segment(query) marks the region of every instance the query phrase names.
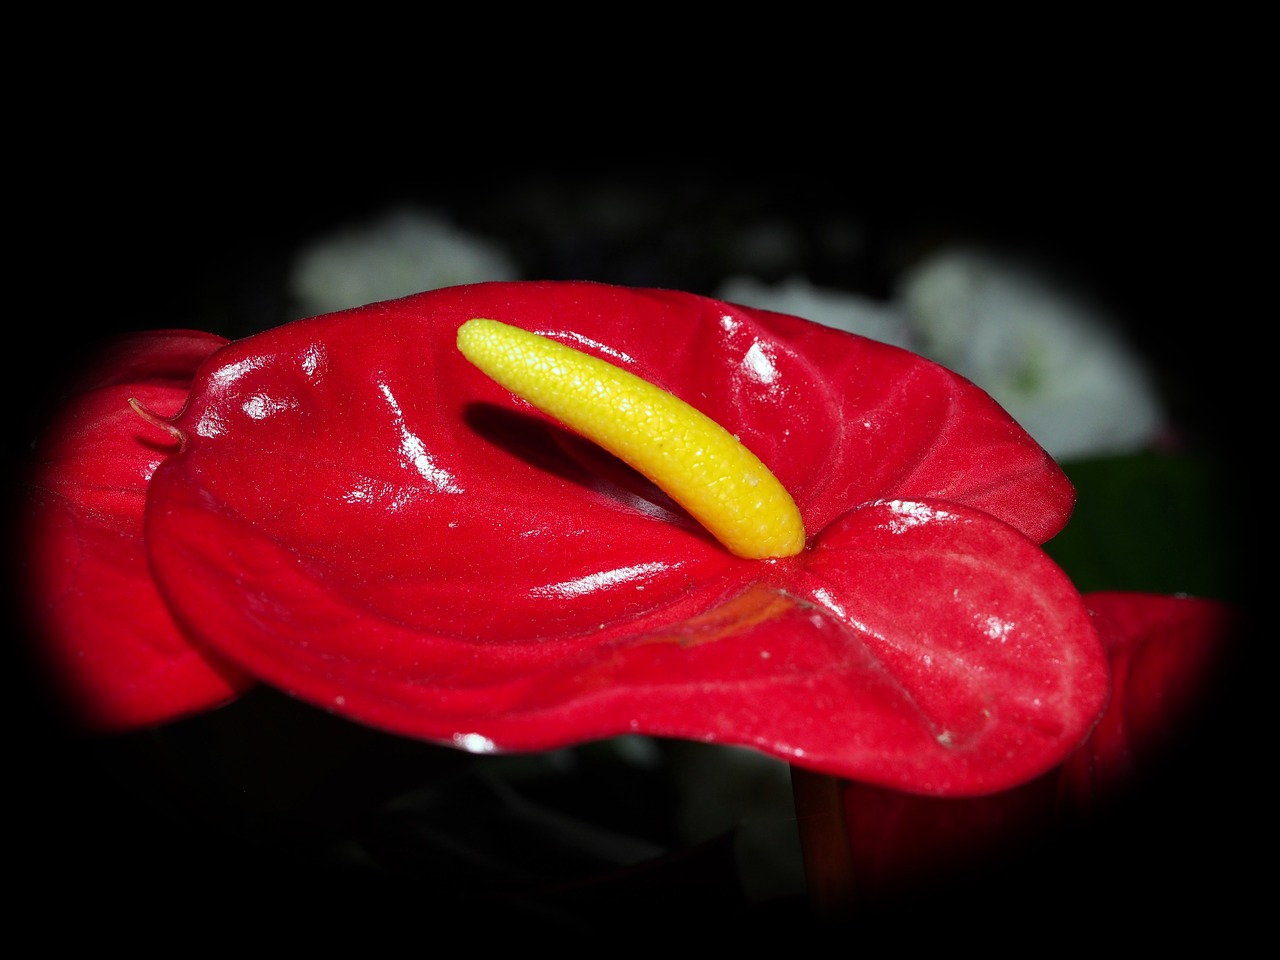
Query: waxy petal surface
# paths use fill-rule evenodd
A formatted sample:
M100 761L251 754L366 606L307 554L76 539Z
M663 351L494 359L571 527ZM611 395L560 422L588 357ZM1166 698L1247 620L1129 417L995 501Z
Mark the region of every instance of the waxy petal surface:
M176 413L187 399L190 380L201 362L227 342L222 337L191 331L159 331L125 337L109 344L72 387L68 400L42 434L27 481L23 564L26 575L26 597L35 635L34 655L46 668L69 715L89 729L110 733L163 722L225 702L253 682L249 677L208 650L192 643L175 625L152 580L143 541L143 511L148 481L156 466L177 448L172 437L142 419L128 404L133 397L162 416Z
M996 790L1059 762L1082 739L1105 698L1105 662L1079 598L1035 544L1060 529L1071 509L1072 488L1048 457L977 387L912 354L803 321L682 294L584 284L517 283L454 288L291 324L225 347L199 370L188 405L174 421L187 443L156 470L148 500L146 536L155 576L184 630L286 692L374 726L478 750L539 750L629 731L746 744L828 772L936 794ZM747 561L733 557L642 477L511 396L468 363L452 345L459 325L477 315L519 325L606 357L697 406L743 440L791 491L813 536L809 551L785 560Z
M1220 692L1219 685L1232 653L1240 623L1240 612L1231 604L1204 598L1102 590L1085 596L1108 656L1113 688L1110 704L1083 748L1072 755L1062 771L1062 786L1078 806L1094 802L1096 798L1113 796L1140 776L1171 760L1179 737L1188 734L1197 711Z
M1106 709L1085 743L1057 768L1006 791L982 797L948 798L921 796L853 781L842 788L854 872L866 889L883 892L982 865L1091 812L1104 810L1169 761L1179 739L1195 732L1196 710L1208 702L1231 650L1240 615L1231 605L1210 599L1116 591L1090 593L1083 596L1106 650L1113 677L1113 690Z

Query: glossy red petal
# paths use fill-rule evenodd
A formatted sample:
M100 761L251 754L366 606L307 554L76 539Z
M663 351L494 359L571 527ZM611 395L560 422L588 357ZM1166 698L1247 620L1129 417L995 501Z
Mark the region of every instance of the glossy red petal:
M899 695L874 725L878 742L850 778L938 795L987 793L1022 783L1057 764L1082 742L1106 704L1109 678L1105 656L1088 613L1070 581L1033 541L985 514L945 502L888 501L852 510L820 535L792 589L832 613L856 638L874 669ZM839 699L823 708L830 727L826 749L853 750L864 733L858 722L837 720L850 707ZM805 753L814 766L826 768L821 746ZM854 743L843 744L836 730Z
M262 679L309 701L385 729L483 750L540 749L630 731L744 743L834 772L943 793L992 789L1059 760L1093 719L1096 663L1080 650L1096 639L1074 593L1034 544L1005 524L956 504L969 526L933 522L918 551L979 554L947 567L913 556L917 593L882 582L869 606L904 610L899 631L916 631L944 614L976 666L993 673L977 695L965 690L956 664L929 676L880 661L888 651L867 643L856 607L841 615L814 602L806 554L792 562L750 562L731 557L645 480L543 418L478 372L454 348L457 326L476 315L517 323L608 356L693 402L735 432L772 467L796 498L813 532L879 494L927 489L967 498L1042 536L1065 518L1071 491L1054 464L977 388L910 354L797 320L681 294L581 284L490 284L431 293L285 326L228 347L201 370L178 425L189 442L156 471L148 504L147 539L157 577L183 627ZM1061 650L1036 634L1019 683L974 652L974 635L994 628L941 605L926 578L964 573L1016 578L987 613L1044 634L1051 619ZM856 560L831 548L820 572L845 603ZM949 685L941 699L911 685L945 677ZM995 710L982 696L1017 693ZM996 714L985 726L974 710Z
M714 357L720 382L701 391L714 403L716 398L751 396L756 405L745 413L726 404L711 415L756 425L755 442L765 450L781 436L793 445L777 457L780 478L801 504L810 531L823 528L852 505L880 499L945 500L977 508L1017 528L1040 543L1062 530L1074 506L1074 490L1057 465L987 394L957 374L899 348L766 311L730 311L719 305L707 308L706 336L690 352L691 357ZM699 383L703 375L687 367L675 374L682 382Z
M865 547L842 544L868 533L849 523L832 536L840 544L815 550L813 574L799 560L760 564L742 561L690 582L680 597L664 590L665 606L653 611L645 601L605 603L585 592L579 599L608 618L549 633L542 622L511 617L511 597L451 596L424 579L422 603L413 603L411 573L399 567L389 593L376 569L357 587L329 563L270 536L176 470L157 475L155 495L164 508L149 528L162 582L189 629L269 683L313 703L387 730L480 750L538 750L631 731L744 744L826 772L944 795L1000 789L1044 771L1076 745L1094 720L1106 692L1105 662L1079 598L1031 540L981 514L965 510L965 520L896 548L893 578L874 577L886 561L871 538ZM892 508L882 504L858 512L861 523L892 520ZM641 598L641 577L626 587ZM993 586L988 579L1013 580L1013 586Z
M1153 772L1167 760L1177 740L1191 732L1197 710L1217 693L1217 684L1227 663L1240 615L1234 606L1209 599L1130 592L1094 592L1085 596L1107 650L1113 676L1113 694L1107 710L1084 748L1071 757L1062 774L1063 787L1079 806L1116 794L1143 774Z
M231 346L200 379L181 425L192 437L191 455L221 464L218 475L271 478L273 496L255 496L252 487L228 498L249 518L290 528L287 538L336 553L336 563L387 565L398 555L422 570L414 546L429 543L442 555L450 584L495 583L562 605L556 587L601 580L596 545L627 543L627 557L602 568L650 571L675 555L685 567L724 562L710 538L646 481L532 411L465 361L455 349L456 328L477 315L522 324L607 356L681 395L730 428L774 470L796 499L812 533L854 505L877 499L938 497L977 507L1040 539L1059 527L1070 511L1072 489L1056 465L981 390L915 355L798 319L737 308L693 295L579 283L501 283L443 290L289 325Z
M226 342L221 337L189 331L162 331L126 337L107 346L91 368L83 371L68 401L42 432L24 490L27 507L20 566L24 572L35 658L45 667L70 716L90 729L115 732L161 722L223 702L252 681L220 658L192 645L176 628L152 580L142 538L146 485L157 464L173 451L173 439L143 420L128 404L134 397L159 414L175 414L186 400L189 381L199 363Z
M1085 743L1059 767L1011 790L976 798L927 797L855 782L845 783L842 793L855 874L869 891L890 892L997 861L1031 838L1046 836L1073 818L1089 815L1096 807L1119 798L1167 761L1177 740L1195 732L1195 707L1216 691L1214 683L1225 663L1240 614L1232 605L1206 599L1127 592L1095 592L1084 597L1107 653L1115 684L1106 710Z

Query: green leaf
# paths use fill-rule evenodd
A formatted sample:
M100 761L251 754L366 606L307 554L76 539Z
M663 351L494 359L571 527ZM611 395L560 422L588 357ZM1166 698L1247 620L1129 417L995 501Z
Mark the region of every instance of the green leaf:
M1242 578L1238 565L1240 531L1231 527L1228 466L1205 457L1148 453L1062 464L1077 490L1077 506L1065 529L1045 545L1046 552L1066 571L1080 591L1125 590L1173 594L1182 593L1225 600L1239 600Z

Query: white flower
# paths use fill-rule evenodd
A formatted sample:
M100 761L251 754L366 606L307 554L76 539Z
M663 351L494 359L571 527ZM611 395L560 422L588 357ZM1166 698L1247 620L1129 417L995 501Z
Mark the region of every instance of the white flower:
M792 277L776 285L768 285L752 277L740 276L727 279L715 294L717 299L746 306L787 314L898 346L910 348L910 333L903 317L892 307L858 294L816 287L802 277Z
M295 258L288 289L302 315L315 315L453 285L485 281L518 279L519 271L513 260L502 248L459 230L452 223L428 211L400 207L368 223L349 227L317 240Z
M1070 290L1051 281L1046 273L972 248L953 248L934 255L903 275L896 299L919 344L920 352L975 382L1001 404L1056 459L1131 452L1150 446L1163 423L1163 413L1143 364L1124 341L1113 321Z

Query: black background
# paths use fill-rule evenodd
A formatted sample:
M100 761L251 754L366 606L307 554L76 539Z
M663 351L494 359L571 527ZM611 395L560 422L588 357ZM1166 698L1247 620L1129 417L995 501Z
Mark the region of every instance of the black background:
M491 122L452 122L431 114L375 121L344 104L323 128L287 112L218 110L217 99L184 103L183 118L121 98L108 136L91 126L40 156L59 163L57 176L32 175L12 189L36 216L27 227L13 284L24 295L10 308L9 455L19 459L56 383L105 333L182 325L238 336L278 321L288 305L283 279L290 254L310 236L408 198L452 213L458 225L508 240L532 276L679 287L709 294L721 278L711 238L766 217L789 219L804 234L838 214L862 226L866 243L853 265L807 262L813 281L883 296L901 264L923 245L952 236L971 236L1044 252L1095 285L1156 364L1177 414L1198 443L1229 463L1241 491L1241 554L1256 551L1255 506L1267 493L1253 462L1258 315L1243 293L1257 239L1248 229L1260 200L1237 175L1248 151L1220 123L1174 104L1143 114L1141 96L1106 104L1070 89L1034 110L1016 102L946 99L899 126L859 123L857 102L786 115L772 102L726 114L711 101L696 122L668 122L641 100L618 107L608 123L584 101L505 105ZM17 663L18 689L7 699L10 880L31 897L49 897L74 913L103 907L131 923L159 913L192 925L227 916L307 916L370 915L391 924L411 918L424 929L499 916L535 930L542 915L507 901L433 906L434 892L316 870L286 844L270 849L209 828L145 772L151 746L109 755L64 733ZM1089 843L1052 848L936 898L863 919L863 931L912 930L921 916L958 932L1020 916L1044 931L1102 932L1120 920L1131 932L1244 922L1248 892L1241 872L1250 861L1269 871L1261 806L1266 757L1257 744L1256 683L1239 681L1179 765ZM625 914L697 917L728 930L755 920L799 930L808 919L801 903L751 916L693 884L672 907L675 871L653 889L630 890ZM635 233L604 238L576 235L583 197L600 188L621 189L656 211ZM568 915L620 923L625 909L569 899ZM408 747L395 742L371 748L386 763ZM1216 146L1210 163L1194 148L1208 137ZM541 219L527 214L529 197L540 199ZM186 741L194 762L209 747Z

